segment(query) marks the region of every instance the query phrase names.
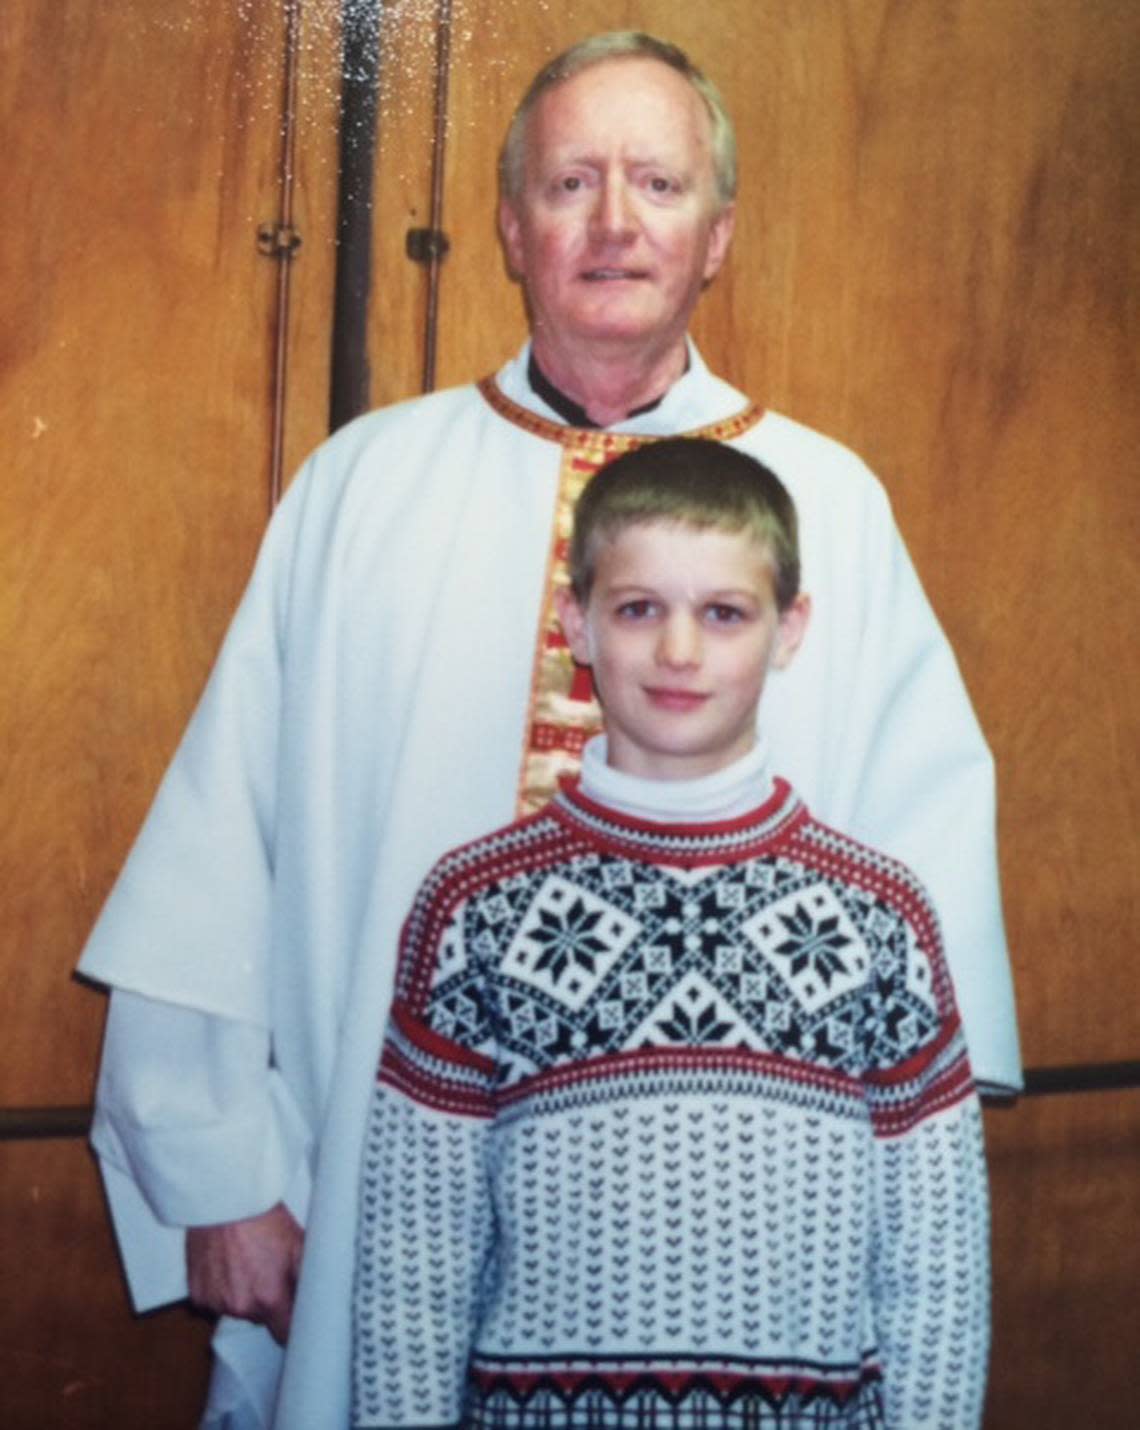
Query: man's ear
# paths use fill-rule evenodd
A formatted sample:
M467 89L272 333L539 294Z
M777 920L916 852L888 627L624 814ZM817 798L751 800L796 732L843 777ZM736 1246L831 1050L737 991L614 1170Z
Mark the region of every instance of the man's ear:
M554 598L556 611L569 648L576 663L587 666L592 663L587 616L577 597L568 585L555 589Z
M706 257L703 272L703 284L709 284L719 271L727 255L730 246L735 224L735 205L730 203L724 206L713 220L710 229Z
M772 668L782 670L790 664L803 641L810 621L812 606L810 595L799 593L785 611L780 612L776 640L770 663Z
M513 278L520 279L524 276L524 264L521 221L512 200L505 196L500 199L499 210L499 228L509 271Z

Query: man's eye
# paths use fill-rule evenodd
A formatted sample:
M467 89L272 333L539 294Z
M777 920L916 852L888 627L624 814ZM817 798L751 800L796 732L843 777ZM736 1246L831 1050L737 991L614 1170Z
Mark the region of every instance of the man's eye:
M675 187L671 180L661 175L650 176L649 183L649 187L654 193L661 194L667 194L673 192Z
M574 175L562 177L558 186L562 191L569 192L575 192L582 188L582 180L580 176Z
M645 620L655 613L655 603L646 599L639 599L625 602L618 607L617 613L620 618L630 620Z

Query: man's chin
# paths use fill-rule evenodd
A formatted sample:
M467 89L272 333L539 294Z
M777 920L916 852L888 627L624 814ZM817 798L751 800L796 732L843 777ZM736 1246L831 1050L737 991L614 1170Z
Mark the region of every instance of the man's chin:
M659 313L655 313L646 305L633 301L607 301L582 314L576 326L580 337L586 341L634 345L659 342L670 324L663 324Z

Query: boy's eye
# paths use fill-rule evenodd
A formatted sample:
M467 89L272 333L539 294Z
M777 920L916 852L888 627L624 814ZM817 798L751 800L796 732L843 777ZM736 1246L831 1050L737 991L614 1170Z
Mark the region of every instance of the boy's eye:
M745 619L745 612L739 607L725 603L714 603L706 607L705 614L710 623L723 625L739 623Z
M627 601L618 606L617 611L618 618L634 621L647 619L656 614L656 603L648 599L640 598Z

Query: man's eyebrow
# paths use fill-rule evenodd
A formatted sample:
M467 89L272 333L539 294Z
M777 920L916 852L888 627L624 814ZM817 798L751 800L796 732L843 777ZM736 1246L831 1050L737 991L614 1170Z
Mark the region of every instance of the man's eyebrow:
M608 156L596 152L569 148L558 151L548 151L539 167L546 169L578 164L589 167L599 167L609 162ZM657 167L678 175L688 176L690 172L689 166L651 152L638 155L621 155L620 160L622 165L636 168Z

